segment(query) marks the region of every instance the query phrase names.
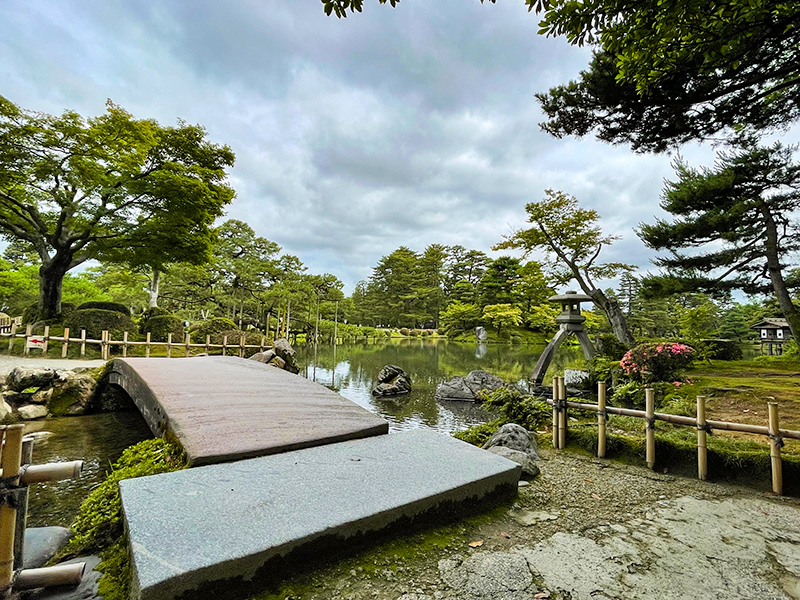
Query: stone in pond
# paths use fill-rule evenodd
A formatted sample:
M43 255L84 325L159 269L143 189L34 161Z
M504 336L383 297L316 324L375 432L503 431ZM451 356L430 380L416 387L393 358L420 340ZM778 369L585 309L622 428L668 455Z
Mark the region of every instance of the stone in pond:
M400 367L393 365L386 365L380 371L378 377L379 384L373 389L372 394L378 397L396 396L408 394L411 390L411 384L410 379Z
M500 377L482 370L473 370L466 377L458 376L440 384L436 389L435 397L440 400L479 401L479 393L482 391L492 392L507 385Z

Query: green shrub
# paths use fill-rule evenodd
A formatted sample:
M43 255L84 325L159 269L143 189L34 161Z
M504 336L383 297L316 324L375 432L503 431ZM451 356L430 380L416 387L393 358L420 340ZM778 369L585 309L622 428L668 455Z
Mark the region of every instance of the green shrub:
M409 328L403 327L399 329L400 334L404 336L409 336L410 332Z
M418 337L422 335L422 330L420 329L415 329L417 328L410 330L410 335L413 337Z
M552 419L552 409L549 404L540 398L524 394L515 388L504 387L488 393L482 392L478 395L483 401L484 408L498 410L506 423L515 423L522 426L531 431L536 431Z
M237 329L233 329L216 333L211 335L211 344L222 344L225 336L227 336L227 342L228 346L237 346L240 342L241 336L245 335L245 343L249 345L256 345L260 344L263 336L264 335L256 331L251 331L245 332ZM199 339L196 343L200 343ZM202 340L204 343L205 339Z
M87 302L78 306L77 310L94 309L100 309L119 312L126 315L130 316L130 311L128 307L120 303L95 301L97 302Z
M183 341L184 331L183 321L172 315L160 315L149 318L146 322L144 331L142 333L150 333L152 341L164 342L168 340L168 336L171 332L173 341L179 342Z
M33 304L25 308L22 313L22 325L26 325L35 322L38 314L38 302L37 304Z
M610 333L604 333L597 336L596 337L595 345L599 355L613 360L618 361L624 356L628 349L625 345L618 340L616 336Z
M619 362L611 359L601 354L596 354L589 363L590 383L594 388L598 382L606 382L609 386L613 386L618 380L622 372Z
M644 382L673 381L678 377L679 371L688 367L692 362L694 355L694 349L690 346L684 344L671 342L647 342L639 345L628 351L620 361L620 366L632 380Z
M237 326L231 319L223 317L213 317L202 322L193 325L188 329L195 339L200 340L204 340L207 335L211 335L226 331L237 330Z
M134 332L137 327L130 317L119 312L101 309L75 310L66 320L64 326L70 328L71 336L78 334L82 330L86 330L87 339L100 339L103 330L107 330L113 339L120 340L124 331Z
M446 335L446 333L444 329L440 327L436 331L437 335L442 336Z
M614 390L611 399L611 404L615 406L619 406L628 408L645 409L645 386L637 381L630 381L622 385L617 386Z
M477 446L482 446L491 436L494 432L506 422L504 419L496 419L490 422L471 426L468 429L452 433L453 437Z
M160 307L149 307L143 312L138 321L139 329L139 333L146 333L147 329L147 325L149 320L154 317L168 315L172 314L167 310Z
M798 345L796 341L792 339L784 343L783 348L783 355L789 357L798 358L800 355L800 350L798 349Z
M708 339L701 341L701 345L705 348L707 358L712 359L728 361L739 360L743 359L743 353L739 341L724 339Z
M38 310L38 304L33 304L25 308L22 313L22 325L26 325L36 323L38 322L44 325L48 325L52 326L61 324L77 309L73 303L61 302L61 314L58 318L41 321L37 320ZM34 333L41 333L41 329L38 331L34 330Z

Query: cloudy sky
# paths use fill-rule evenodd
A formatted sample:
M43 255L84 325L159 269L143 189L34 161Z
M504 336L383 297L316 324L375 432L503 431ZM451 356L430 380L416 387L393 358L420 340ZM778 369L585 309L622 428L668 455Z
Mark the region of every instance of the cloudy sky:
M486 251L514 229L525 226L524 203L541 198L546 188L562 189L601 213L604 231L622 236L605 258L633 263L647 271L649 255L632 230L657 214L662 180L671 176L670 156L639 155L589 139L555 139L539 130L542 115L533 94L575 77L588 61L588 51L536 35L537 18L518 0L482 5L476 0L403 0L395 9L367 0L364 13L341 20L325 16L319 0L176 0L171 2L3 0L0 7L0 93L23 107L57 114L68 108L88 116L102 113L108 97L138 117L173 125L178 118L205 126L212 141L230 145L238 157L229 177L238 194L226 216L247 221L261 235L279 243L286 252L298 255L312 273L333 272L345 282L348 294L358 280L367 278L380 257L403 245L419 251L430 243L457 244ZM681 153L695 164L709 163L713 154L709 148L687 147Z

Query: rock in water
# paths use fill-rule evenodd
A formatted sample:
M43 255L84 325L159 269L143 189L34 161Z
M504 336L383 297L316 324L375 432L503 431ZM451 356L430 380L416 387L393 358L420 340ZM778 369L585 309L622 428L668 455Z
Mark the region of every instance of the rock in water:
M73 371L59 371L57 379L53 383L52 392L47 400L48 412L54 416L83 414L95 390L97 383L94 377L86 373L77 373Z
M410 379L400 367L393 365L386 365L380 371L378 377L379 384L372 390L372 395L380 397L395 396L408 394L411 390L411 384Z
M526 454L531 460L539 460L537 452L537 446L534 438L525 428L517 424L510 423L504 425L497 430L482 447L485 449L490 449L496 447L505 447Z
M281 338L275 341L274 347L273 349L278 356L285 362L284 370L297 374L300 369L297 360L297 356L295 351L286 339Z
M439 385L435 394L436 399L442 400L479 401L478 394L483 390L491 392L507 385L500 377L482 370L473 370L466 377L458 376Z

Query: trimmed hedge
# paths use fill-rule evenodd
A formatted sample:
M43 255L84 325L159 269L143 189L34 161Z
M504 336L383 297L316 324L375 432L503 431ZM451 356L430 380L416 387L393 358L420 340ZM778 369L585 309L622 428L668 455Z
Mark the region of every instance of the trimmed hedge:
M213 335L221 332L228 331L237 330L236 324L231 319L222 317L213 317L200 323L190 326L191 335L198 340L204 340L207 335Z
M87 302L78 306L77 310L96 309L108 310L118 312L130 316L130 311L128 307L119 303L95 301L97 302Z
M179 342L183 341L184 335L184 328L182 320L172 315L167 314L150 317L145 323L144 334L151 333L151 341L166 342L171 332L173 342Z
M24 309L22 313L22 324L24 325L31 324L37 321L38 303L35 303ZM68 318L76 309L75 305L71 303L63 302L61 304L61 320ZM59 319L48 320L48 324L58 323Z
M86 330L87 338L94 339L100 339L103 330L108 330L113 338L120 340L124 331L132 332L136 330L136 325L130 317L119 312L102 309L85 309L73 311L63 324L70 329L72 338L82 330Z
M145 334L148 330L148 321L152 318L159 316L170 315L171 313L165 309L157 306L147 308L142 314L138 322L139 326L139 332Z

